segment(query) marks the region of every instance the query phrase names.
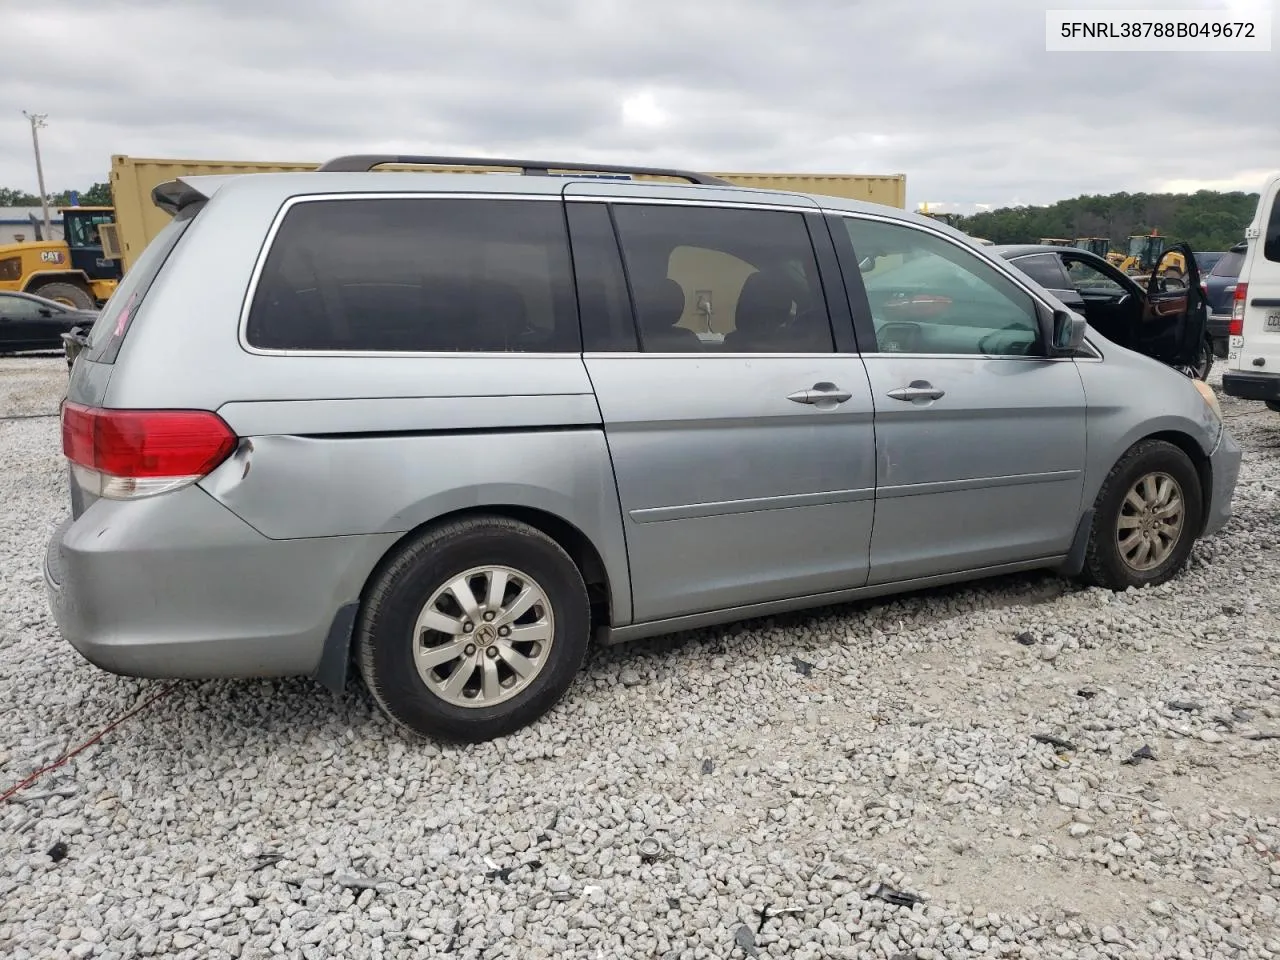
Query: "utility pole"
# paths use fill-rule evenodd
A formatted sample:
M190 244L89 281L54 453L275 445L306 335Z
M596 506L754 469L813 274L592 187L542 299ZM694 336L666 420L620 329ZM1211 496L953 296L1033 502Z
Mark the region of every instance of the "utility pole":
M47 114L33 114L24 110L23 114L30 122L43 215L44 225L44 237L46 241L52 239L51 223L48 200L43 174L38 135L38 129L46 127Z

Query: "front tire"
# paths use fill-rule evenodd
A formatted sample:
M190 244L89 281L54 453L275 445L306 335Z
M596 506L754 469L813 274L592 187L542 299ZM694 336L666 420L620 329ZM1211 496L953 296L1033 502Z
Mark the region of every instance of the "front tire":
M82 287L74 283L66 282L50 282L32 290L33 294L58 302L75 309L86 310L94 310L95 302L91 294Z
M484 742L525 727L544 715L565 693L584 662L592 621L586 589L575 563L557 543L533 527L503 516L465 518L437 527L405 546L377 576L363 605L356 632L356 653L360 670L377 704L394 722L417 735L458 742Z
M1119 591L1132 587L1154 586L1166 582L1183 569L1202 524L1203 511L1202 490L1199 475L1185 452L1165 441L1145 440L1132 447L1110 472L1095 501L1095 513L1082 577L1089 583Z

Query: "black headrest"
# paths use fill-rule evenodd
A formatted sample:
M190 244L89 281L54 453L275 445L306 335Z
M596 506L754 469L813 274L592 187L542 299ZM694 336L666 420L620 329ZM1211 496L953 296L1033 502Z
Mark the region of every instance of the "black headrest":
M792 304L794 299L788 284L779 278L763 272L756 272L750 276L744 284L740 293L735 314L735 330L750 333L768 333L776 330L789 320Z
M676 324L683 315L685 307L685 292L679 283L669 278L664 278L654 283L641 284L642 295L637 298L641 325L648 329L657 329L670 327Z

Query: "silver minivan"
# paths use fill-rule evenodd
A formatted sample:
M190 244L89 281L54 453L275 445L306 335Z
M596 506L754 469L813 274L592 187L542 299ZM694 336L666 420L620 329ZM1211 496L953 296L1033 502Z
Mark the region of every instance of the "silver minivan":
M123 675L180 678L310 675L340 690L354 662L379 705L404 728L450 740L482 741L520 728L547 712L568 689L592 641L607 644L761 615L1042 567L1116 590L1164 582L1181 570L1195 541L1226 523L1241 457L1209 387L1098 335L1052 295L959 232L913 213L834 198L739 188L690 172L503 160L370 156L338 158L316 172L185 178L156 187L153 200L172 215L77 348L61 419L72 512L50 541L45 570L51 607L64 636L91 663ZM525 175L379 172L381 164L484 164Z

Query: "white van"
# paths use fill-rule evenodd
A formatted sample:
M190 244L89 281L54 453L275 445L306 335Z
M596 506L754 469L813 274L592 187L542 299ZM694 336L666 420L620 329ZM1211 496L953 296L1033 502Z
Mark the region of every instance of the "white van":
M1254 219L1246 231L1248 247L1235 290L1229 332L1228 368L1223 377L1223 389L1228 396L1264 401L1270 409L1280 412L1280 175L1271 178L1262 190Z

